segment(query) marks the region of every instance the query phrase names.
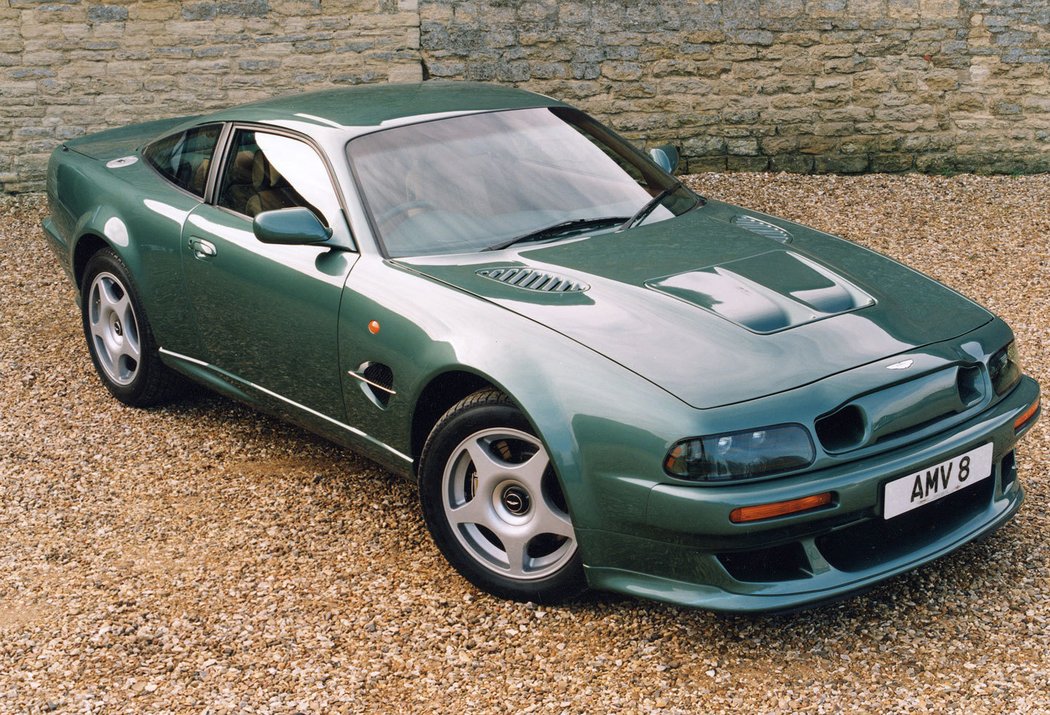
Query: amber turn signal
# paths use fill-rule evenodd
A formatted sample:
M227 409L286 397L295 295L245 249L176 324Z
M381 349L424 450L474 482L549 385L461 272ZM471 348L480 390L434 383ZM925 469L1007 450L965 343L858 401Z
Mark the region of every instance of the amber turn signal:
M830 504L833 496L831 492L828 492L792 500L739 508L733 510L730 514L730 521L734 523L741 523L762 520L812 509Z
M1029 407L1015 420L1014 425L1015 431L1020 430L1027 422L1033 418L1040 408L1041 398L1037 398L1035 402Z

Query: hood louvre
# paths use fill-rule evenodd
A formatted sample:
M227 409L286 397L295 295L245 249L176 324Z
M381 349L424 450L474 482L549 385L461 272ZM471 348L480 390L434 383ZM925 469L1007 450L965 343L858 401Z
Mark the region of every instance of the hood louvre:
M732 217L732 223L739 227L761 236L775 240L781 243L789 243L792 237L790 233L784 229L760 219L746 215L738 214Z
M501 267L483 269L476 271L477 275L505 284L532 291L550 293L570 293L583 292L589 289L588 285L582 282L559 276L552 273L521 267Z

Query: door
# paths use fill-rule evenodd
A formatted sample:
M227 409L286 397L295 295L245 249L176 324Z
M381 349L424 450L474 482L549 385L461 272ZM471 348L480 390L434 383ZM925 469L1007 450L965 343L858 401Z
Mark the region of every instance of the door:
M338 357L337 322L342 288L358 254L324 246L263 244L252 232L252 218L263 211L300 206L310 208L344 245L349 245L349 231L326 166L312 146L292 136L250 128L238 128L233 133L212 204L200 204L185 221L182 238L182 267L206 362L234 378L257 399L280 409L289 407L288 416L295 417L302 407L340 421L344 415Z

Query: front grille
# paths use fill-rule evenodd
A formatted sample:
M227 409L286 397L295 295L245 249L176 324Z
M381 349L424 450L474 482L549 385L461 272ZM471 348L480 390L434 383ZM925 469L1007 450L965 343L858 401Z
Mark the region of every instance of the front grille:
M757 583L804 579L813 575L803 547L799 542L772 547L739 552L721 553L717 555L718 560L734 579L740 581Z
M978 405L984 398L982 369L976 365L962 365L940 370L870 393L859 396L816 420L814 425L818 439L825 450L831 453L841 453L887 440L915 434Z
M567 293L582 292L589 289L588 284L551 273L523 267L501 267L499 268L488 268L476 271L477 275L502 283L527 290L551 293Z

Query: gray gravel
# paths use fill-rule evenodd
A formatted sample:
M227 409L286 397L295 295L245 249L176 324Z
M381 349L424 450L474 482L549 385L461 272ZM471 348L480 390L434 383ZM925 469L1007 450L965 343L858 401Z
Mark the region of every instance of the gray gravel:
M42 200L32 196L0 200L0 712L530 712L555 713L711 712L1050 712L1050 587L1046 540L1050 456L1045 419L1022 444L1020 470L1029 498L1018 518L984 542L843 603L787 617L725 617L605 595L562 609L501 602L474 590L446 566L421 525L414 488L350 453L206 392L164 409L136 412L111 399L91 372L72 292L41 238ZM1001 313L1016 329L1028 372L1050 385L1050 177L814 177L752 174L696 176L689 181L711 196L787 216L843 235L918 267Z

